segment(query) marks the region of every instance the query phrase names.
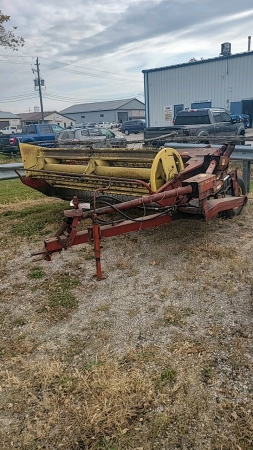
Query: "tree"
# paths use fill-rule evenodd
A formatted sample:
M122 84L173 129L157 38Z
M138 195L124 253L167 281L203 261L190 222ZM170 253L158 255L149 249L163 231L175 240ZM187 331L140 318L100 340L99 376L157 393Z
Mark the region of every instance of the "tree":
M2 14L1 9L0 11L0 46L3 46L4 48L8 48L14 51L14 50L18 50L18 47L23 46L25 41L23 37L21 36L15 36L14 32L12 31L8 31L6 30L4 25L5 23L10 21L10 16ZM13 27L14 30L18 29L16 28L18 27Z

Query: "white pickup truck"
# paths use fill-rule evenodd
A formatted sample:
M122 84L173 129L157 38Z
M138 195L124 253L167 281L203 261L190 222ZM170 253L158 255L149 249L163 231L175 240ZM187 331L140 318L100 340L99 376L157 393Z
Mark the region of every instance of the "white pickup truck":
M8 135L17 133L21 131L21 129L16 128L18 127L12 126L7 126L5 127L0 129L0 134L3 135Z

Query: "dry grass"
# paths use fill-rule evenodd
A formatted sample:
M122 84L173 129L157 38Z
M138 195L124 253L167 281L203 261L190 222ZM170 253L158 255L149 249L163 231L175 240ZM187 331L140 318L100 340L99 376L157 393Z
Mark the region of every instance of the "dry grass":
M100 450L253 450L253 413L252 320L253 316L251 247L242 247L252 243L252 205L250 204L244 215L231 221L213 221L209 225L193 222L179 222L154 230L147 230L128 238L121 237L105 242L102 252L103 264L108 270L108 279L97 284L92 278L94 267L92 247L88 246L75 251L71 250L51 263L31 263L22 256L21 237L22 245L32 239L26 221L31 221L34 238L39 240L53 228L61 214L62 204L39 205L34 208L27 204L15 212L5 210L0 219L7 238L2 237L0 312L0 450ZM9 252L10 241L15 243Z
M227 450L243 449L248 450L252 448L252 439L253 421L250 400L235 402L233 391L233 384L216 385L218 378L217 364L210 360L210 352L202 345L201 352L199 345L192 342L182 347L176 344L171 356L160 347L150 347L138 352L131 350L122 361L108 353L93 361L83 363L80 367L76 367L57 358L27 364L23 358L17 358L20 369L17 375L14 370L2 371L1 376L3 381L2 388L5 392L5 401L1 408L5 411L5 421L7 425L3 426L1 440L3 449L11 448L32 449L137 449L157 449L164 448L162 442L168 438L172 449L182 448L211 449L223 448ZM231 360L234 373L233 378L237 383L238 375Z

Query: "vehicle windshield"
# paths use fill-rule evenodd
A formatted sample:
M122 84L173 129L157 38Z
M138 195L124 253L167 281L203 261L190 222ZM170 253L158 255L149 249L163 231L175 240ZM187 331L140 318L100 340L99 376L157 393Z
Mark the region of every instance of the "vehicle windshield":
M176 117L175 121L175 125L195 125L206 124L210 124L210 119L207 111L203 112L197 111L190 112L189 110L189 112L179 113Z
M90 129L89 130L89 135L96 136L100 136L101 134L101 133L100 129L92 128Z
M64 139L62 140L69 139L73 140L75 138L75 134L74 131L70 130L66 131L64 131L60 133L59 138L60 139Z
M114 138L115 136L115 134L111 131L105 128L102 128L101 130L101 134L110 138Z
M64 130L65 129L57 124L51 124L52 127L54 131L60 132Z

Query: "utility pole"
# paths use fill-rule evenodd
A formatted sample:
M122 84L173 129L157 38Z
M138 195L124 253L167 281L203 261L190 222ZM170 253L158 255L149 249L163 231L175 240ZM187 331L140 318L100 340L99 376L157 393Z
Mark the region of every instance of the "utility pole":
M37 56L35 67L36 65L36 69L32 69L33 73L37 73L37 77L34 81L35 85L35 91L38 86L40 100L41 118L42 123L44 123L44 113L43 108L42 93L41 86L44 86L44 80L40 78L40 74L38 58Z

